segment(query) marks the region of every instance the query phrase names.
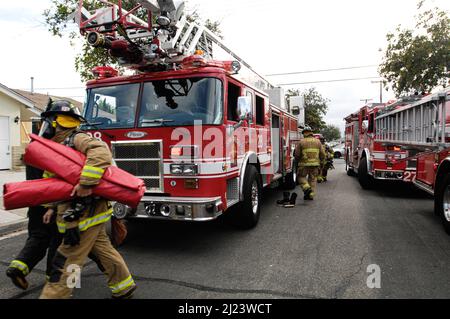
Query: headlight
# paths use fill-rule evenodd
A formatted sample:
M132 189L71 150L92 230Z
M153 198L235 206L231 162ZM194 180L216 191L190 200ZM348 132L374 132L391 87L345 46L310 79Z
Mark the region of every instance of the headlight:
M196 164L188 164L183 166L183 174L186 175L196 175L198 170Z
M198 165L196 164L171 164L170 166L170 170L171 174L176 175L188 175L190 176L199 174L198 173Z
M183 169L182 165L176 165L172 164L171 166L170 164L170 168L171 174L178 175L183 173Z

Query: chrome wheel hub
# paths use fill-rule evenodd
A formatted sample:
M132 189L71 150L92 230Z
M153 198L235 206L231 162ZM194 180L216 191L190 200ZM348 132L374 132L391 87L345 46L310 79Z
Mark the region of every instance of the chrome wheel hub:
M450 222L450 186L447 186L445 189L443 199L443 204L444 218L448 221L446 222Z
M254 181L252 185L251 193L252 209L253 213L256 214L258 210L259 202L259 197L258 186L256 181Z

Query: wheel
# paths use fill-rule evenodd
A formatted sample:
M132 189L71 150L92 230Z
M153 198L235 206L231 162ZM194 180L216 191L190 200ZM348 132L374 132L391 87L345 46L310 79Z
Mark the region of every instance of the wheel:
M446 233L450 235L450 174L447 173L442 182L440 187L436 190L435 197L435 213L440 217Z
M339 159L343 156L342 155L340 152L335 152L334 154L334 158Z
M261 184L260 175L255 167L251 165L247 167L243 187L243 192L244 200L236 206L232 213L232 217L231 222L236 226L243 229L250 229L256 226L259 220L260 214L261 193L262 189Z
M368 173L367 161L365 157L363 157L360 161L360 163L358 169L358 180L360 184L363 189L372 189L373 187L374 180L373 179Z

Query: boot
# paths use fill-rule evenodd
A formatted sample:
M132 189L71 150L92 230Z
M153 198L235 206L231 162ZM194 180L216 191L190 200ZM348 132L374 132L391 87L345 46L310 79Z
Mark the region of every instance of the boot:
M308 189L304 191L304 200L312 200L311 193L312 193L312 189L310 188L308 188Z
M25 290L27 289L29 285L23 274L19 269L10 267L10 268L7 269L6 274L12 281L15 286L21 289Z
M281 200L277 200L277 205L279 206L283 206L288 203L290 202L290 193L288 192L283 192L283 199Z
M296 193L292 193L292 195L289 201L289 202L284 205L285 208L294 208L295 206L298 195Z

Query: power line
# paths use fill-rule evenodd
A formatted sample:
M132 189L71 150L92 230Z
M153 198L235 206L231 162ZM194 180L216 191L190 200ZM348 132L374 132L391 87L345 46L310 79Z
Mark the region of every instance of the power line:
M326 83L337 82L353 81L364 80L375 79L379 79L379 77L367 77L363 78L359 78L341 79L329 80L319 81L303 82L293 83L277 84L280 86L300 85L307 84Z
M316 70L302 71L286 73L268 74L264 76L277 76L290 75L301 74L314 73L325 72L336 71L354 69L358 69L374 67L378 67L378 65L367 65L363 66L344 67L340 68L324 69Z

